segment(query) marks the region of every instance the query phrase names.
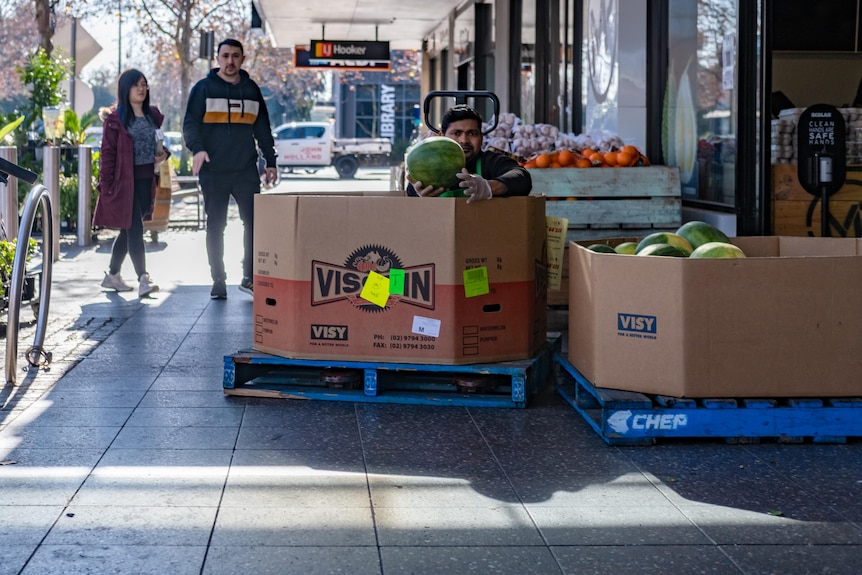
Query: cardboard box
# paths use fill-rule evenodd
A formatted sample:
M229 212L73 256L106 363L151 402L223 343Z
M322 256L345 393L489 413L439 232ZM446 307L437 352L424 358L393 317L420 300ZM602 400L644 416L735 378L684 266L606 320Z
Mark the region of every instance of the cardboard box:
M523 197L467 204L464 199L263 194L256 197L254 303L255 328L254 349L290 358L446 364L495 362L535 357L546 338L545 198ZM383 293L382 306L360 296L365 284L377 291L381 277L393 278L392 269L405 270L403 295ZM487 270L486 294L466 296L464 271L469 270L470 287L482 287L481 269Z
M859 239L784 237L736 237L731 240L745 251L748 258L715 260L628 256L596 253L570 242L569 360L595 386L679 397L800 397L859 396L862 389L854 375L862 370L862 311L858 290L862 282L862 244Z

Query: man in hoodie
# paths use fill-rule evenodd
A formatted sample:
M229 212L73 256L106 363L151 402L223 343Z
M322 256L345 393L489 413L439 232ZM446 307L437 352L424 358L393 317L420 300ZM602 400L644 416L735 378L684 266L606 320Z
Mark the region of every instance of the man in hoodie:
M260 192L261 181L257 163L259 149L266 163L265 178L267 184L275 184L278 176L274 143L267 108L259 87L241 67L245 58L242 43L233 39L225 39L218 45L217 58L218 67L213 69L191 89L183 122L183 139L193 154L193 174L198 176L204 199L206 218L206 242L212 281L211 299L227 298L224 258L224 235L230 198L234 196L244 228L244 244L243 273L239 290L253 294L253 260L254 195Z

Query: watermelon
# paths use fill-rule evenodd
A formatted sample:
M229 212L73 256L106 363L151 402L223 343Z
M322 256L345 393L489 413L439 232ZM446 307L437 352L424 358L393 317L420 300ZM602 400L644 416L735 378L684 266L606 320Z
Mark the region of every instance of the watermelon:
M688 257L689 253L684 249L674 245L663 243L657 243L655 244L650 244L639 251L636 255L641 256L655 256Z
M604 244L594 244L587 247L587 249L595 252L602 253L618 253L614 249L608 245Z
M711 242L720 242L729 243L728 237L717 228L707 223L700 221L691 221L682 225L677 231L677 235L681 236L689 242L693 249L695 249L704 244Z
M724 242L709 242L700 246L693 251L690 256L692 258L745 258L746 256L740 248L732 244Z
M684 251L687 257L692 252L693 248L685 238L674 233L666 232L657 232L649 235L642 239L637 245L635 253L638 254L645 248L650 245L657 244L669 244L677 247Z
M418 181L424 186L431 186L447 189L457 187L460 181L456 176L465 166L466 161L464 153L459 144L450 138L441 136L433 136L421 140L408 150L405 160L405 165L411 181Z
M619 254L634 255L638 243L632 242L623 242L614 247L615 251Z

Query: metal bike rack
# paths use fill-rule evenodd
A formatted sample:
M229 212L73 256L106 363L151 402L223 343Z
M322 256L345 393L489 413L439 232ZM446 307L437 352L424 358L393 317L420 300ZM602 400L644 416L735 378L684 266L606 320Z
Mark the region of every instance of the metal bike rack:
M22 249L16 249L8 296L9 300L6 341L6 383L14 385L17 380L18 333L20 326L20 312L26 269L26 261L31 232L38 207L42 206L42 252L43 256L36 332L33 345L25 351L25 355L30 365L37 367L48 365L52 359L52 354L44 350L43 346L49 309L55 236L57 231L54 224L52 203L49 192L44 185L34 185L26 197L19 227L16 245ZM35 182L35 174L6 161L0 159L0 174L7 174L31 183ZM3 176L2 183L7 180Z

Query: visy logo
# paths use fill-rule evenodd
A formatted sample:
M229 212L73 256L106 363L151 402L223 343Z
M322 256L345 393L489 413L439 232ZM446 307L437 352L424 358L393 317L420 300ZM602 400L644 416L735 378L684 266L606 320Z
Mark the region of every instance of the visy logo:
M657 320L656 316L650 316L618 313L618 330L621 331L657 334Z
M311 327L311 340L329 340L348 341L348 326L344 325L334 325L312 324Z

